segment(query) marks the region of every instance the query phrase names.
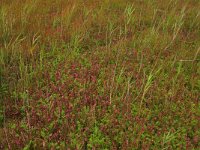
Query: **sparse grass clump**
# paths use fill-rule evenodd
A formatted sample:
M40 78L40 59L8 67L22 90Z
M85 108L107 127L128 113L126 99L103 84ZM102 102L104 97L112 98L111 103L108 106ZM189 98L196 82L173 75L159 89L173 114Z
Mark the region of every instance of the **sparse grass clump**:
M12 1L0 0L0 149L199 149L199 119L200 65L199 61L200 41L200 2L196 0L177 0L171 1L165 0L159 1L147 0L143 1L105 0L101 1L61 0L18 0Z

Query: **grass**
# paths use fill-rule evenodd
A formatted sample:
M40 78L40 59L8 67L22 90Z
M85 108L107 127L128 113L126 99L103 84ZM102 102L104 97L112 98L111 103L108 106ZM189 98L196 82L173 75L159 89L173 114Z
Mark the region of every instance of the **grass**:
M160 1L156 0L133 1L115 0L91 1L71 0L67 1L61 0L20 0L10 1L0 0L0 149L198 149L200 133L199 128L199 117L200 65L199 61L200 41L200 0L176 0L172 1L164 0Z

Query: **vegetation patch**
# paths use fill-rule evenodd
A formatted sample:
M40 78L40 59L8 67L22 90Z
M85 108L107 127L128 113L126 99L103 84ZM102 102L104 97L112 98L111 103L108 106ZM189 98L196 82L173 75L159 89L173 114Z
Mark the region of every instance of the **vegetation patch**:
M200 108L199 104L200 82L200 0L176 0L172 1L164 0L160 1L156 0L134 0L97 0L91 1L67 0L0 0L0 149L127 149L200 149L199 140L200 136L199 123Z

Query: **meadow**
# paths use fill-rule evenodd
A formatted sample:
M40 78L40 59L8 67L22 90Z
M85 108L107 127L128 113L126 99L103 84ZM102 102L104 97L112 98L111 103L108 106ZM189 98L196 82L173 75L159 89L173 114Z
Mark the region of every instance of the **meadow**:
M26 150L37 149L81 149L116 149L133 150L141 149L164 150L181 149L195 150L200 148L200 108L199 103L200 93L200 0L194 0L0 0L0 149L22 149Z

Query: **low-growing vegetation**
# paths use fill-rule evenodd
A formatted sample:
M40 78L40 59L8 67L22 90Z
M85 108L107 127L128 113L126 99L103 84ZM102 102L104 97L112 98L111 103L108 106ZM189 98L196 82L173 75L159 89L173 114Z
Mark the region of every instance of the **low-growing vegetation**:
M0 0L0 149L133 149L200 149L199 140L200 136L199 123L200 108L199 104L200 80L200 0L87 0Z

